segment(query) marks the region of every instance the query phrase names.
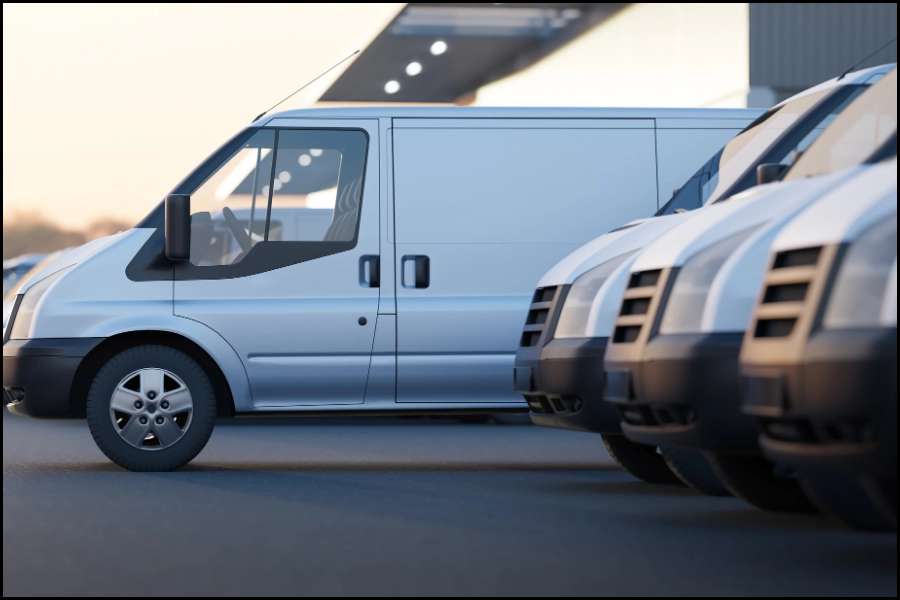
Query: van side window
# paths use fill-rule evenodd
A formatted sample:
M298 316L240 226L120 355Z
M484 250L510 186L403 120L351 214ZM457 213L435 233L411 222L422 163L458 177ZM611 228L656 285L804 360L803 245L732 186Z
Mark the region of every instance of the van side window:
M271 241L294 241L347 242L355 240L358 230L366 144L366 135L359 131L319 130L280 130L278 136L270 221L267 239Z
M223 266L237 264L260 242L355 242L358 229L367 142L366 133L356 130L260 129L191 194L191 264L198 266Z
M264 239L268 201L268 183L271 177L275 132L271 130L260 130L254 135L191 194L191 241L190 262L198 266L229 265L240 261L255 244Z

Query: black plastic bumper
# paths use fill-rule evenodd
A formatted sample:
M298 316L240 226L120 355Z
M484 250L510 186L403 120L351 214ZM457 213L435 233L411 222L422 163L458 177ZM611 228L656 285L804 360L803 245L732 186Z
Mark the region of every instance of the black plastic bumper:
M517 354L515 366L515 389L523 394L528 403L532 422L542 426L606 433L620 432L619 417L614 408L602 401L604 382L603 362L608 338L574 338L570 339L553 339L544 346L521 348Z
M104 338L68 338L46 339L10 340L3 344L3 377L4 401L12 412L37 417L71 417L78 416L71 405L71 389L76 372L84 357L101 342Z
M739 355L744 332L724 332L712 334L685 334L657 336L647 343L641 361L632 363L607 364L606 399L618 406L622 419L622 429L628 438L646 444L666 446L687 446L732 453L759 453L758 428L755 420L742 412L740 400Z
M836 470L895 478L897 466L897 328L884 329L830 330L816 332L807 343L804 362L789 365L744 368L744 411L759 418L763 431L760 442L766 454L775 461L802 470Z

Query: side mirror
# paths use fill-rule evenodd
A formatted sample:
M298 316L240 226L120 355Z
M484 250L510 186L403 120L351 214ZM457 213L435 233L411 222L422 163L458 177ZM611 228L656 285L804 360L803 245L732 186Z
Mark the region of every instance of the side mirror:
M184 194L169 194L165 200L165 223L164 227L165 243L165 254L168 259L174 261L187 261L190 257L191 234L190 217L190 195Z
M756 172L756 184L760 185L780 180L788 169L787 165L776 163L766 163L758 165Z

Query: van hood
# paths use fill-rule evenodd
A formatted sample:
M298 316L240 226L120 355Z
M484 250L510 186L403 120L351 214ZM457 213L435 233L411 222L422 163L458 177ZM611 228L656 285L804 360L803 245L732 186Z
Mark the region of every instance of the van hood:
M755 187L731 197L728 201L710 206L695 212L692 218L663 234L643 251L632 266L632 272L679 267L696 254L716 243L741 232L758 227L785 214L792 213L823 194L856 172L859 166L839 172L808 179L774 183Z
M538 287L543 287L570 284L582 274L611 259L626 253L631 252L644 246L666 231L684 221L691 213L677 213L669 215L636 220L595 238L573 251L548 270L539 282Z
M897 158L869 166L844 189L837 189L806 210L785 227L773 243L772 252L837 243L854 239L860 232L881 219L890 217L896 210ZM847 202L848 197L854 201Z
M58 251L49 255L30 272L23 279L17 287L15 294L25 293L32 286L46 277L61 270L72 267L83 262L117 242L136 230L131 229L99 238L78 246ZM15 296L11 293L10 297Z

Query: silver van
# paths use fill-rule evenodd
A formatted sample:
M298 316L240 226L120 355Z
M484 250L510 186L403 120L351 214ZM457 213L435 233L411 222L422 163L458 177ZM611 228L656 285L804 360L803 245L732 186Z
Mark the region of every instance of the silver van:
M173 469L191 460L205 445L217 416L277 412L491 412L527 409L510 381L516 348L535 282L551 265L599 232L651 214L708 156L760 114L756 110L674 109L487 109L429 108L306 109L262 117L223 145L189 175L134 228L64 253L19 289L4 334L4 399L16 412L45 417L86 416L95 441L114 462L135 470Z

